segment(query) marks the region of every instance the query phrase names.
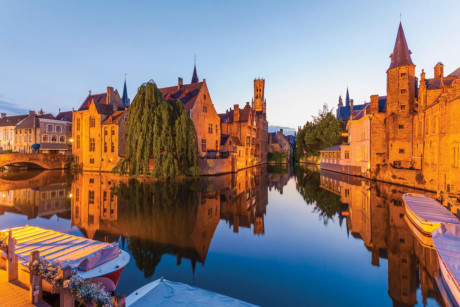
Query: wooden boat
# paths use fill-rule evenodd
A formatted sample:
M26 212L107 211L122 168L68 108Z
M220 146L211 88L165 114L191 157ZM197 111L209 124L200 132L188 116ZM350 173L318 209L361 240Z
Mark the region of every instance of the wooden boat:
M413 224L421 231L430 237L433 230L439 228L441 223L445 223L460 224L460 220L441 204L434 199L421 194L410 193L402 195L406 211L406 215Z
M410 220L407 215L406 216L405 214L404 219L406 223L414 235L415 237L423 247L427 248L434 249L433 241L431 236L427 235L423 232L419 230L419 228L414 225Z
M460 225L454 224L442 224L440 228L434 230L432 235L434 244L438 257L441 275L445 290L447 290L449 298L459 306L460 306Z
M30 253L33 251L40 251L40 256L51 262L57 261L61 262L61 267L69 266L77 270L77 272L82 278L103 284L107 291L114 291L118 282L122 271L128 263L130 259L129 254L119 248L117 243L111 244L80 237L32 226L24 226L0 231L4 233L12 229L12 234L16 241L16 248L15 252L18 257L19 267L19 280L27 284L30 277L29 268ZM43 289L49 292L53 290L51 285L44 281L43 284Z
M245 302L226 296L182 283L170 281L161 278L145 285L128 296L125 301L127 307L154 306L230 306L235 307L239 306L243 307L256 306L249 303Z

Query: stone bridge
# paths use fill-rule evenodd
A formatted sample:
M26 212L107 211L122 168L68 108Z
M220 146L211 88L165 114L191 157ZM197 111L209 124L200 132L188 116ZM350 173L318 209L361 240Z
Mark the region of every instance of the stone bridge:
M54 169L63 169L71 166L72 159L73 155L56 154L52 154L34 153L30 154L26 153L7 153L3 154L0 154L0 167L16 165L14 166L26 166L31 168Z

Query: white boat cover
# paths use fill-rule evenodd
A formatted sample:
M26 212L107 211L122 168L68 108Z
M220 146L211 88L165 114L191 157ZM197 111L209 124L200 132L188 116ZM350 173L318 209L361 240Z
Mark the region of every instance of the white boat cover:
M32 226L23 226L25 227L12 228L12 234L16 241L16 253L22 265L28 266L31 252L36 250L40 251L40 256L52 262L57 261L61 261L62 267L69 266L84 271L88 271L98 266L119 256L120 252L117 244L111 244L80 237ZM9 228L0 232L8 234Z
M432 234L433 242L437 252L440 257L445 264L458 285L460 285L460 225L452 224L441 224L441 228L435 229Z
M149 291L139 298L134 302L130 304L130 299L135 293L128 296L126 300L127 306L207 306L239 306L243 307L256 306L227 296L226 296L178 282L174 282L163 279L152 282L158 284Z
M414 214L418 217L428 222L460 224L460 220L441 204L432 198L419 194L404 194L403 199L405 203Z

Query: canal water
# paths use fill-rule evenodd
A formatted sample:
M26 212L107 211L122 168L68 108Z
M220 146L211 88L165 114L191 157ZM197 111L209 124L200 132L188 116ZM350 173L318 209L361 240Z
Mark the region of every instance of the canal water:
M26 225L33 225L107 242L116 242L131 255L131 261L122 273L117 292L127 295L149 282L162 277L214 291L263 306L361 306L422 305L436 306L441 303L432 280L439 270L435 251L424 245L416 238L405 220L401 195L412 190L303 167L278 167L262 166L227 175L177 183L158 183L121 179L110 174L88 173L72 174L50 171L16 173L0 177L0 229Z

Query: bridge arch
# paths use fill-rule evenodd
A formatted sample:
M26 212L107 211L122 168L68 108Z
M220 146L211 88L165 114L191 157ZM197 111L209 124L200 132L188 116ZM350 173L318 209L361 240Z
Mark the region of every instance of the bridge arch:
M68 167L72 160L72 155L50 154L44 154L38 153L34 154L22 153L9 153L7 154L0 154L0 167L11 165L19 165L32 166L39 167L45 169L62 169Z

